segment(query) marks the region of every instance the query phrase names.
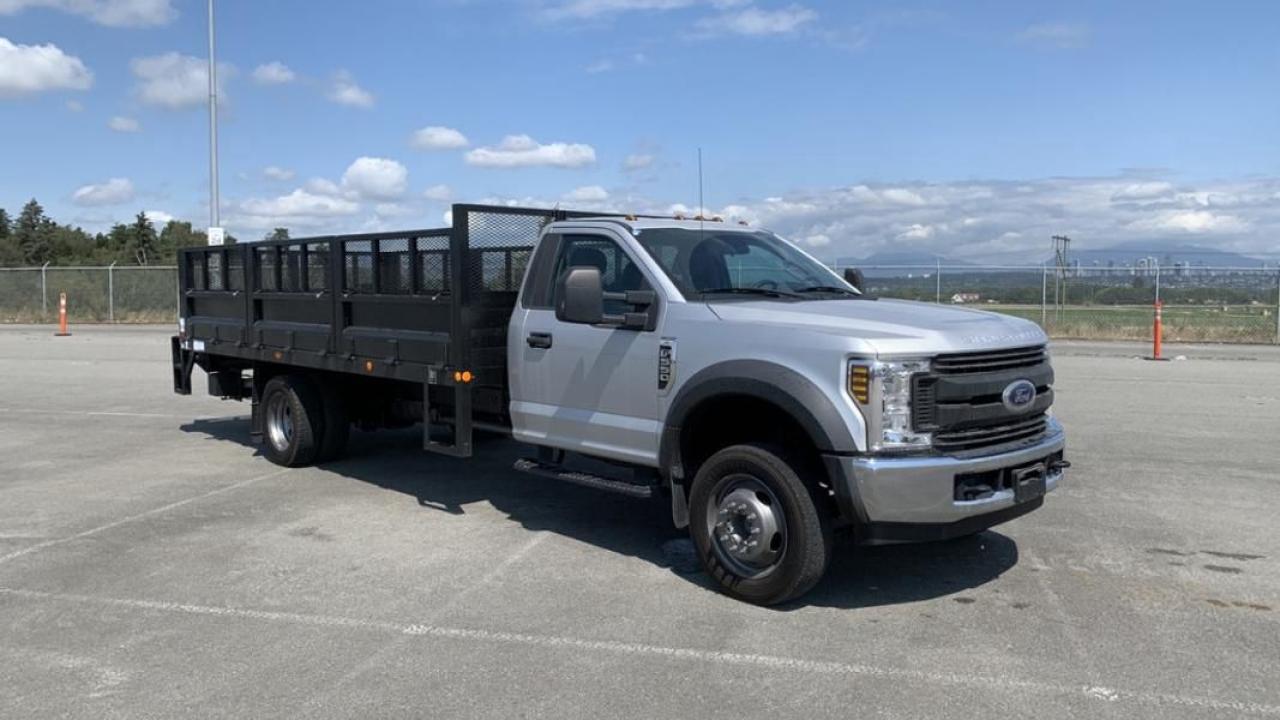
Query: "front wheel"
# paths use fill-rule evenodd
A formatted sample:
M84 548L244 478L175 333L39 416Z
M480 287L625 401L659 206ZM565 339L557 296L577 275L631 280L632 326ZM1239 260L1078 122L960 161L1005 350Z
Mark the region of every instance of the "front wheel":
M760 605L775 605L798 597L813 587L825 572L831 558L832 534L829 519L820 510L812 491L776 449L755 445L737 445L722 449L701 465L690 491L690 531L704 569L730 596Z

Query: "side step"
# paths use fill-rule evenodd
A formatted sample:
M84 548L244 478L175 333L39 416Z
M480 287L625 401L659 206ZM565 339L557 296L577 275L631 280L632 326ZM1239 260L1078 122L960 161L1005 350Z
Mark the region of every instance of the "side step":
M513 467L518 471L606 491L623 494L632 497L644 499L653 497L656 486L637 484L603 477L579 471L567 469L559 465L544 463L537 460L524 458L516 461Z

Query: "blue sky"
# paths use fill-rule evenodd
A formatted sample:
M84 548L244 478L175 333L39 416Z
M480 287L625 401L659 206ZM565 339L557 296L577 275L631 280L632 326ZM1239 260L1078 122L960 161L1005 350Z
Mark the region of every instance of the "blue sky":
M645 211L696 207L696 151L705 151L707 203L711 210L769 225L827 256L915 250L974 260L1040 260L1052 233L1071 233L1082 248L1122 242L1198 243L1280 258L1280 43L1280 5L1268 2L920 3L742 0L375 0L359 3L220 0L218 25L224 99L220 133L224 225L253 239L277 224L298 234L441 225L449 201L486 201ZM206 57L205 3L186 0L0 0L1 206L12 212L36 196L53 216L97 230L144 210L207 224Z

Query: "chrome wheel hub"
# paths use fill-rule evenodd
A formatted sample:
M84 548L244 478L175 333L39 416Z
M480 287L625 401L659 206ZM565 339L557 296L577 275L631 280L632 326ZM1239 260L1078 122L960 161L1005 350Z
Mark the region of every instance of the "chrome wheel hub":
M785 548L785 525L781 505L771 491L755 478L740 478L727 485L709 519L712 539L724 558L739 575L756 576L768 571L779 561Z
M291 442L293 434L293 427L292 412L288 399L284 393L276 393L271 399L266 410L266 419L268 439L276 450L282 452L287 450Z

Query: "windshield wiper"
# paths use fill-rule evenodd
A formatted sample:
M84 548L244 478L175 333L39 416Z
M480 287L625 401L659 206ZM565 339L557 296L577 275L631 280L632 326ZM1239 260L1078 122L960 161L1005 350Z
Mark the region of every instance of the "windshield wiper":
M811 293L822 292L837 293L847 295L861 295L861 294L844 287L824 285L816 285L798 289L794 292L801 293Z
M800 297L797 293L776 289L772 289L753 287L726 287L699 291L701 295L720 294L742 294L759 295L771 297Z

